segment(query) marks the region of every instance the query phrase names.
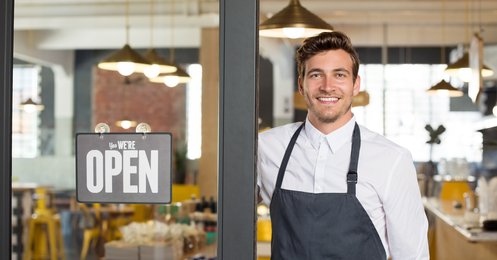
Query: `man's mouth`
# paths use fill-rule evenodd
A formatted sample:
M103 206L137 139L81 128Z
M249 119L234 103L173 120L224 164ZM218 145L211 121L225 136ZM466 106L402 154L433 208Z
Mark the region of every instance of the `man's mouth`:
M334 103L338 102L339 98L337 97L319 97L317 98L320 102L329 103Z

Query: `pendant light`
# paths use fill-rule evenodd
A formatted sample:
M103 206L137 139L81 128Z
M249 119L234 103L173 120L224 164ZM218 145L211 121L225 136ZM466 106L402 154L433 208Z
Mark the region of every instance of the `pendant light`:
M34 101L33 100L32 98L28 98L27 100L19 104L20 109L26 112L30 113L38 111L39 112L43 110L44 109L44 105L41 104Z
M453 97L458 97L463 96L464 93L459 89L454 87L448 82L443 79L441 81L427 89L426 91L430 94L439 94L448 96ZM441 60L441 64L444 64L446 59L445 58L445 4L445 0L441 0L441 17L442 19L441 24L441 28L442 32L441 33L442 37Z
M329 24L311 12L300 4L299 0L290 0L289 5L259 25L259 35L263 37L292 38L292 39L312 36L324 31L333 31L333 27Z
M459 78L465 82L469 82L472 77L472 70L469 63L469 54L468 50L465 50L463 55L457 60L453 63L448 66L445 71L449 76L455 76ZM469 46L469 28L468 30L469 24L469 5L468 0L466 0L465 3L466 8L465 13L465 27L466 41ZM484 64L482 64L481 77L488 77L494 74L493 70Z
M123 112L124 110L124 116L119 120L115 122L115 125L122 128L126 130L137 125L137 122L129 118L128 113L128 104L127 89L125 89L131 86L127 84L125 84L122 88L122 102L124 102L124 107Z
M137 125L137 122L129 119L129 118L126 117L121 120L117 121L116 122L116 126L120 127L126 130Z
M191 78L187 72L182 69L179 65L174 63L175 56L174 39L174 13L171 13L171 37L170 60L170 64L172 64L178 69L174 72L168 73L160 73L157 77L148 79L152 82L157 83L162 83L169 87L175 87L180 84L188 83ZM175 1L173 0L171 2L171 8L172 12L176 11L175 10Z
M455 62L451 64L447 67L445 71L448 75L452 76L456 76L460 78L461 80L465 82L469 82L472 76L472 69L470 68L469 61L469 55L468 51L465 51L465 52L461 58L460 58ZM488 77L493 75L494 74L493 70L484 64L483 65L481 72L482 77Z
M463 92L460 90L452 86L451 84L444 80L441 80L441 81L428 89L427 92L430 94L438 94L447 95L451 97L459 97L463 96Z
M161 73L167 73L174 72L178 69L174 65L169 63L164 59L160 57L156 50L153 47L154 37L153 39L154 33L154 0L150 0L150 42L151 48L144 54L145 58L151 63L145 68L144 73L148 79L157 77Z
M126 27L125 25L126 35L126 44L119 50L113 53L109 56L98 63L98 68L106 70L118 71L121 75L125 76L129 76L135 72L144 72L145 68L149 65L149 61L144 58L137 52L132 49L129 45L129 23L128 19L129 7L129 3L127 0L125 6L126 11L125 15L125 19Z

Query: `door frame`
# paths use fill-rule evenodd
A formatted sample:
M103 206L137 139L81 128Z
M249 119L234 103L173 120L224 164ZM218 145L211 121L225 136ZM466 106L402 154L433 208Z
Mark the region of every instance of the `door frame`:
M219 199L218 224L218 259L228 259L251 260L256 259L256 243L255 239L256 227L256 160L258 125L258 67L259 63L258 50L259 0L220 0L220 69L219 114L219 172L218 195Z
M256 183L255 166L257 146L258 90L258 40L259 0L248 1L244 0L220 0L220 69L219 134L219 176L218 255L219 259L255 259L256 255L255 229L256 225L255 207L256 203ZM0 135L0 230L12 230L11 194L12 152L12 81L14 0L2 0L0 4L1 20L0 33L3 40L0 44L1 105ZM0 232L0 255L12 255L11 232Z
M11 219L12 215L11 202L11 182L12 134L12 73L13 51L13 32L14 0L5 0L0 2L0 17L2 17L0 23L0 36L3 40L0 43L0 80L1 94L0 111L1 115L0 120L0 209L0 229L5 231L0 233L0 255L11 255L12 248L11 233L4 230L12 230Z

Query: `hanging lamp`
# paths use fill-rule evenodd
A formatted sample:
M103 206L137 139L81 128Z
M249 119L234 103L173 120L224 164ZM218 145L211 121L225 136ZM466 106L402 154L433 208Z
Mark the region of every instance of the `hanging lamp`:
M454 87L448 82L443 79L441 81L426 90L429 94L436 94L447 95L451 97L458 97L463 96L464 93L459 89ZM446 61L445 50L445 0L441 0L441 25L442 45L440 53L441 55L441 64L445 64Z
M115 121L115 125L122 128L126 130L137 125L137 121L130 119L129 114L129 110L128 101L129 103L127 91L126 87L127 88L131 86L127 84L125 84L122 88L122 102L124 102L124 106L122 110L124 115L120 118L122 119Z
M122 128L126 130L137 125L137 122L133 120L131 120L126 117L121 120L117 121L116 121L115 125Z
M144 54L145 58L151 63L145 68L144 73L148 79L157 77L160 73L169 73L174 72L178 69L174 65L169 63L159 55L153 47L154 40L153 35L154 37L154 0L150 0L150 49Z
M456 61L448 66L445 71L448 75L453 76L459 77L462 81L467 82L471 81L472 75L472 70L469 63L469 52L466 50L462 56ZM467 0L465 2L465 29L466 41L469 45L469 14L470 10L469 5L469 1ZM494 74L493 70L484 64L482 64L481 77L488 77Z
M121 75L125 76L129 76L135 72L144 72L146 68L150 63L137 52L132 49L129 45L129 22L128 24L129 3L130 2L126 1L125 10L126 8L125 20L126 24L125 28L126 32L126 42L124 46L119 50L113 53L98 63L98 68L106 70L118 71Z
M156 77L148 79L152 82L157 83L162 83L169 87L175 87L179 84L188 83L191 79L188 73L184 70L177 64L174 61L175 57L174 38L174 14L171 14L171 39L170 60L170 64L172 64L178 69L174 72L160 74ZM175 9L175 1L173 0L171 2L171 10L174 11Z
M147 51L144 56L151 63L145 68L144 73L149 79L154 78L161 74L162 73L168 73L175 72L177 71L177 67L175 65L168 62L158 54L156 50L152 48L148 50Z
M300 4L299 0L290 0L289 5L259 25L259 35L263 37L292 38L292 39L301 38L312 36L324 31L334 31L333 27L316 15L311 12Z
M177 71L170 73L161 74L157 77L149 79L151 82L158 83L162 83L169 87L175 87L180 84L184 84L190 82L191 78L187 72L177 65Z
M456 76L458 77L465 82L469 82L472 76L472 69L470 68L469 61L469 53L466 51L461 58L460 58L455 62L451 64L449 64L445 71L445 72L451 76ZM493 70L484 64L483 65L481 72L482 77L488 77L493 75L494 74Z
M41 104L34 101L33 100L32 98L28 98L27 100L19 104L19 108L25 112L27 112L29 113L38 111L39 112L43 110L44 109L44 105Z
M444 80L441 80L441 81L428 89L427 92L431 94L448 94L448 96L453 97L459 97L463 96L463 92L460 90L452 86L451 84Z

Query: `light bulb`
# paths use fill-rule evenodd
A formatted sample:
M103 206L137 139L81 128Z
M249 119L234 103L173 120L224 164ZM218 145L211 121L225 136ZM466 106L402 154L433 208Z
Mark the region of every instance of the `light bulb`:
M283 34L289 38L294 39L299 38L303 36L305 31L305 28L296 28L289 27L281 29L283 30Z
M165 76L163 82L164 80L164 84L171 88L176 87L179 83L179 77L177 76Z
M29 113L33 113L37 111L37 109L36 105L31 104L28 104L24 105L22 109L26 112Z
M482 77L488 77L493 75L494 74L493 70L485 69L486 68L482 69Z
M119 73L124 76L128 76L132 74L134 72L135 64L132 62L118 62L117 67Z
M147 78L154 78L158 76L160 72L160 66L156 64L152 64L147 66L146 66L144 70L144 74L145 74Z
M121 123L121 127L124 129L129 129L132 125L131 121L127 120L122 120Z

